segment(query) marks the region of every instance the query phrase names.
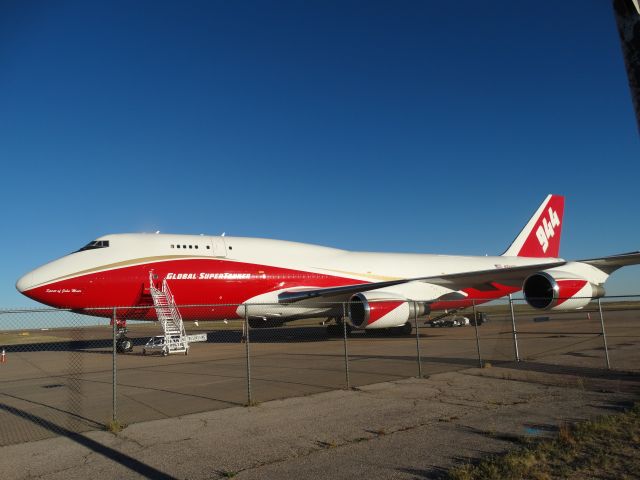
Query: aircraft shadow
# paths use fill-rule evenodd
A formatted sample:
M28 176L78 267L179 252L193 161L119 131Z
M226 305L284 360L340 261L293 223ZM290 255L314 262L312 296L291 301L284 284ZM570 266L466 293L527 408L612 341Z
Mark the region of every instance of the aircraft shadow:
M337 338L331 337L326 333L326 328L321 326L315 327L277 328L262 328L250 330L250 343L286 343L319 342ZM113 342L112 338L95 339L84 339L47 342L15 344L3 347L7 353L14 352L67 351L72 350L104 349L112 347ZM206 333L207 337L206 343L241 343L243 339L242 330L213 330L199 333ZM144 346L149 339L151 335L137 336L133 332L129 337L132 341L134 346ZM341 336L336 339L341 341ZM401 338L399 335L394 338ZM160 335L160 330L156 333Z
M46 419L12 406L0 402L0 411L6 412L52 432L58 435L64 436L77 443L135 472L143 477L151 479L176 480L176 478L168 474L114 449L106 446L81 434L68 429Z

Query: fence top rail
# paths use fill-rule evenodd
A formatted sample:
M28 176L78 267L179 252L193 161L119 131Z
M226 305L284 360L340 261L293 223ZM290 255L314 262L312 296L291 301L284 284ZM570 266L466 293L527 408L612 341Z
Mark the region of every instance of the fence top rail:
M261 307L270 306L293 309L298 308L325 308L333 306L349 305L353 303L349 301L338 302L332 301L316 301L312 303L307 302L297 303L258 302L254 303L250 302L240 303L210 303L188 304L177 304L176 307L183 308L228 307L233 307L237 308L244 307ZM55 308L51 307L33 308L10 308L4 309L0 308L0 315L7 314L35 313L56 312L65 312L82 314L94 312L99 312L125 310L144 310L153 309L155 305L138 305L134 306L118 305L110 306L96 306L81 308ZM509 302L509 298L505 297L488 301L487 299L464 298L464 302L478 302L477 306L484 305L488 306L504 304ZM628 301L640 300L640 294L632 295L608 295L598 299L604 302L611 301L630 300ZM523 304L527 301L523 298L512 298L513 303ZM577 299L589 299L593 301L599 300L591 297L570 297ZM413 302L418 300L407 300L407 302ZM467 307L460 307L460 309L472 307L470 305ZM376 303L376 300L372 300L371 303Z
M0 315L5 314L30 313L36 313L57 312L71 312L75 311L71 309L57 308L26 308L22 309L16 308L11 309L0 309Z

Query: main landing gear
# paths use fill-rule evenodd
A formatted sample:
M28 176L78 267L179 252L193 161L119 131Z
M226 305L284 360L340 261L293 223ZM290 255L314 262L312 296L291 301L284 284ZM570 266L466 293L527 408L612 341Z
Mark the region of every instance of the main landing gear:
M411 335L411 334L413 330L413 326L410 321L405 323L405 324L399 327L395 327L395 329L391 329L391 330L395 330L399 333L397 334L406 335Z
M374 336L407 336L412 334L413 330L413 326L411 322L407 322L404 324L397 327L378 329L366 329L363 333ZM327 335L331 337L342 337L344 334L344 319L341 317L329 317L324 324L329 323L326 326ZM346 323L347 336L351 335L353 328L350 324Z
M329 322L335 320L335 323L331 323L326 326L326 331L328 336L333 337L342 337L344 334L344 327L345 329L344 320L342 317L331 317L326 320ZM346 326L346 331L347 335L350 335L353 327L347 323Z

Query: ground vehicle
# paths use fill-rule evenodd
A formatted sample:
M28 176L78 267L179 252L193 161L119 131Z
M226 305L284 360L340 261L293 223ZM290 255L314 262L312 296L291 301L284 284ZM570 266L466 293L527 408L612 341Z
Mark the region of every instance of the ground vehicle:
M460 316L451 316L453 317L440 318L427 323L432 327L448 327L465 326L470 325L470 321L468 317Z
M165 336L161 335L162 336L155 336L150 338L144 346L142 351L143 355L155 352L161 353L163 356L167 356L171 349L171 352L179 352L188 355L189 346L180 341L180 336L176 335L170 337L169 341L176 345L170 349L165 340ZM178 343L182 343L182 345L177 345Z

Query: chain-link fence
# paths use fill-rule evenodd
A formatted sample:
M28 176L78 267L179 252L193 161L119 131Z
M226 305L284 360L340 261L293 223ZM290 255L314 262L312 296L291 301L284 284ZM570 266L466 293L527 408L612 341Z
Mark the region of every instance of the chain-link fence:
M179 306L188 340L188 349L175 354L164 349L165 334L158 322L135 320L149 314L147 310L112 308L82 312L49 309L0 310L0 446L88 430L115 428L126 424L298 396L398 379L470 368L505 365L544 369L562 368L566 372L610 369L637 371L640 336L640 297L611 297L592 301L581 310L549 311L532 310L524 301L508 299L484 304L474 302L464 310L417 315L415 307L404 325L383 329L353 329L349 321L350 304L284 305L219 305ZM227 315L229 320L206 320ZM127 318L126 331L120 320Z

